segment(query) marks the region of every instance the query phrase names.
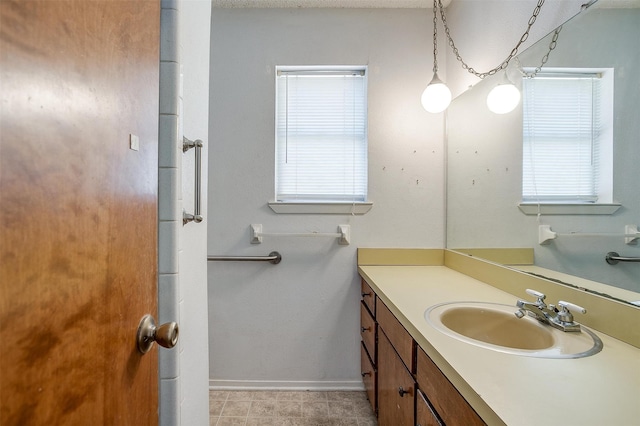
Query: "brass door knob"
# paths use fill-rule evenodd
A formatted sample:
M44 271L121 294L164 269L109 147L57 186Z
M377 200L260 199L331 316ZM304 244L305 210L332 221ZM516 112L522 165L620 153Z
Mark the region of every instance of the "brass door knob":
M137 349L143 354L147 353L151 348L155 342L166 348L173 348L176 344L178 340L179 330L177 323L171 322L163 324L157 327L154 318L150 315L145 315L141 320L137 332Z

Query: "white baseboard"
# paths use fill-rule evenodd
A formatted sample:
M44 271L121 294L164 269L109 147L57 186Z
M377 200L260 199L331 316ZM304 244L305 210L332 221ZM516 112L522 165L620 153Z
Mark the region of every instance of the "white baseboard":
M359 380L353 381L270 381L248 380L219 380L209 379L209 386L210 390L276 390L299 391L364 391L364 387L363 382Z

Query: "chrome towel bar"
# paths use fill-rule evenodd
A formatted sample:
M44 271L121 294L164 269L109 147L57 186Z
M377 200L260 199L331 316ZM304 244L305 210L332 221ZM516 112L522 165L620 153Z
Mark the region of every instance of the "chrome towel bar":
M614 265L620 262L640 262L640 258L636 257L623 257L618 254L619 253L614 252L610 252L606 255L605 259L608 264L613 265Z
M194 200L194 213L192 214L183 211L183 226L192 221L198 223L202 222L203 218L200 211L201 199L201 150L203 146L203 142L199 139L192 141L183 136L183 153L194 147L195 149L195 177Z
M268 256L208 256L207 259L209 261L267 261L273 264L280 264L282 257L280 253L276 251L272 251Z

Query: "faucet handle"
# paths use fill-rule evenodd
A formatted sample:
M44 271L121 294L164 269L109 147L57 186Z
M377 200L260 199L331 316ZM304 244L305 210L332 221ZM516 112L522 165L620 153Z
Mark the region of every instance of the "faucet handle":
M543 306L545 305L544 300L546 299L546 295L542 293L532 289L525 289L526 293L533 296L537 298L537 304Z
M563 301L562 300L557 303L560 308L558 312L557 318L559 322L566 325L570 325L574 324L573 320L573 316L570 311L578 313L585 314L586 313L586 309L582 307L569 302Z
M538 298L540 298L544 300L546 297L546 295L536 290L530 289L525 289L526 293Z
M569 302L563 301L562 300L558 302L558 306L562 307L561 311L571 311L577 313L586 314L586 309L582 307Z

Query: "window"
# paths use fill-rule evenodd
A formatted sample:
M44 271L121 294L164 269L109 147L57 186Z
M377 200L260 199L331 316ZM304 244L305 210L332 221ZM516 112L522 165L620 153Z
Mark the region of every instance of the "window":
M365 67L348 68L344 67L277 67L276 86L276 203L354 203L367 201L367 84Z
M599 71L564 70L537 74L534 78L523 78L523 203L575 203L580 204L612 202L612 140L613 72Z

